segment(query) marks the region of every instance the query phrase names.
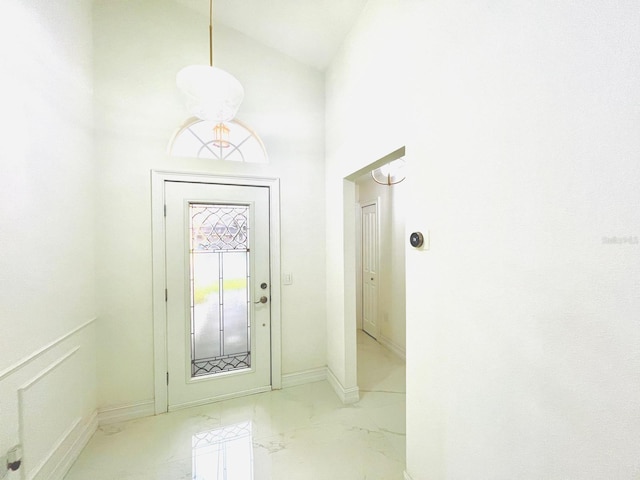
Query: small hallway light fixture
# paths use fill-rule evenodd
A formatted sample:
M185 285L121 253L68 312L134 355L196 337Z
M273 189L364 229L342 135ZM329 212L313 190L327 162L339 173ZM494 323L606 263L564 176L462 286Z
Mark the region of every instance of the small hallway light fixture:
M376 183L389 186L402 182L406 177L404 170L405 162L404 158L399 158L371 171L371 176Z
M214 66L213 31L213 0L209 0L209 65L192 65L185 67L179 71L176 77L177 86L183 92L187 99L187 107L192 115L200 119L215 122L214 133L217 145L224 145L229 143L229 129L223 124L234 118L244 97L244 89L238 80L228 72Z

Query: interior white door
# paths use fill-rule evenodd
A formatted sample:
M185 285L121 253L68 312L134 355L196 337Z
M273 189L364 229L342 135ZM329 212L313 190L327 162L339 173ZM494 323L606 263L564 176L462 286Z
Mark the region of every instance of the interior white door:
M378 320L378 275L379 271L378 244L378 217L376 204L362 206L362 302L363 330L376 339L379 333Z
M268 187L212 184L166 181L165 186L165 220L168 408L172 410L246 394L271 390L270 317L269 212L269 191Z

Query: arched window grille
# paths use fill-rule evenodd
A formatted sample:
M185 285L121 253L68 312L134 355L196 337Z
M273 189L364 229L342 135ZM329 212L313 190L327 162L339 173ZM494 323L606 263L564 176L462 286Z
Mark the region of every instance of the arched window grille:
M222 125L215 122L192 117L187 120L178 130L173 137L169 145L169 152L170 156L200 158L251 163L268 163L267 153L261 140L256 133L243 123L236 119L226 122ZM219 141L220 135L216 135L216 129L223 129L224 139Z

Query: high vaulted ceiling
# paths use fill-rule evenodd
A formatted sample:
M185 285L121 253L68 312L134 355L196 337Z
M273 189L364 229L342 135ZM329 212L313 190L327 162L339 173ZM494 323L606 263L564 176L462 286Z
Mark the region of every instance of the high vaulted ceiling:
M221 23L237 30L301 62L321 70L326 68L337 51L368 0L214 0L214 25ZM205 15L209 16L209 0L177 0L176 1Z

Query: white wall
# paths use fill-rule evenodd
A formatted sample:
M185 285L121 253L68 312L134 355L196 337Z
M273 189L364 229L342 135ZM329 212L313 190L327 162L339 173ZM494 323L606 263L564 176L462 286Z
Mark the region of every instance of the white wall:
M453 479L634 478L640 474L640 358L637 351L640 338L640 245L603 243L603 237L640 237L638 178L640 174L640 89L640 14L634 2L590 1L579 4L527 2L435 2L372 0L327 75L328 190L335 188L344 176L392 150L387 143L406 144L409 164L407 230L430 230L431 250L407 251L407 473L415 480ZM331 365L346 361L340 350L344 338L328 336ZM344 260L339 253L328 257L328 284L339 277ZM339 200L327 195L327 218L342 213ZM337 330L351 321L338 309L328 321ZM327 252L344 249L341 235L328 235ZM329 303L344 302L338 289L330 292Z
M24 448L24 464L22 472L30 478L58 479L69 461L95 427L96 398L94 332L95 306L94 283L94 167L92 147L91 6L89 1L62 0L58 2L5 0L0 5L0 123L3 131L0 149L0 380L0 458L13 444L22 443Z
M356 326L355 217L353 205L356 197L354 180L366 171L365 167L402 147L406 141L403 128L406 89L398 88L398 82L406 81L401 66L410 52L395 50L396 44L406 32L394 27L394 19L397 15L392 4L378 15L377 2L372 2L364 8L358 25L345 41L341 51L325 74L326 102L326 212L328 229L326 233L327 311L327 365L344 390L349 391L356 387ZM386 59L386 65L379 64L381 55Z
M406 208L406 184L402 183L391 186L376 184L369 173L357 179L357 201L362 206L373 201L378 201L378 218L380 234L379 240L380 269L378 280L379 292L378 311L379 333L377 340L402 357L406 354L405 252L405 230L404 219ZM361 273L357 274L356 285L358 292L357 308L359 323L357 328L361 328L361 294L362 282ZM358 245L356 249L359 258L362 254ZM361 269L360 262L356 262Z
M281 206L282 272L293 274L294 284L282 288L282 362L284 375L325 366L324 219L323 161L324 153L324 87L322 74L220 25L215 26L215 65L227 70L239 79L245 89L245 100L237 116L258 133L264 141L270 160L270 165L217 163L205 160L169 158L166 154L167 144L174 131L188 116L175 84L175 74L184 66L195 63L208 64L208 18L172 1L98 1L94 8L96 144L99 166L98 284L100 315L99 398L103 409L122 406L150 405L153 395L153 345L151 291L151 232L150 171L154 169L277 177L281 178Z

